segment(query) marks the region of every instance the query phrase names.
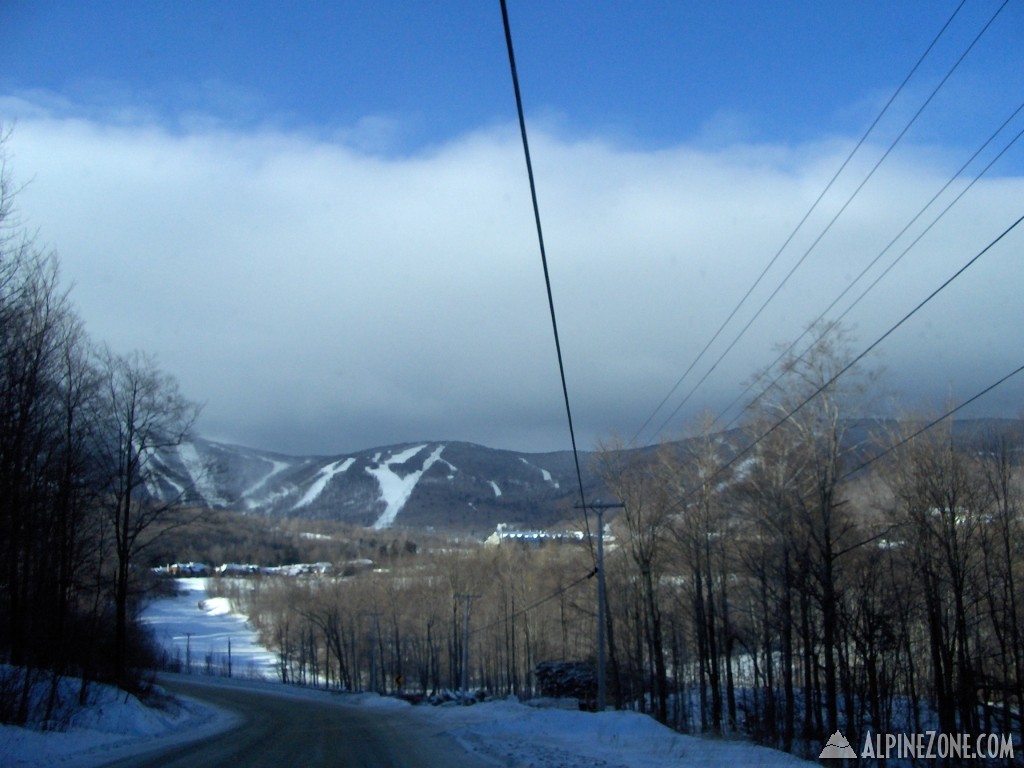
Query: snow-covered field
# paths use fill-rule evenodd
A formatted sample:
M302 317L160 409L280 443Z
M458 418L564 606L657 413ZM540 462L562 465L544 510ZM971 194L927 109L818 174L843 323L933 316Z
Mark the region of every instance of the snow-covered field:
M529 706L511 701L492 702L470 706L413 707L401 701L365 693L340 698L346 704L379 709L383 718L391 708L450 734L469 751L497 766L532 766L536 768L669 768L683 764L707 766L745 766L775 768L808 764L794 757L746 743L680 735L644 716L628 712L585 713L569 710ZM96 686L93 705L70 718L65 732L45 732L0 725L0 764L6 768L54 766L81 768L100 765L161 745L181 743L232 727L233 715L190 700L167 711L155 711L112 689ZM157 601L144 613L168 648L180 650L183 661L187 644L195 669L205 668L205 654L226 652L228 636L232 638L233 668L263 673L263 681L202 677L211 684L235 687L253 686L285 696L339 702L339 697L321 691L284 686L273 682L273 654L259 646L244 617L232 614L224 601L206 599L204 579L180 579L183 596Z
M226 673L230 654L232 676L271 679L277 678L276 656L260 644L255 633L247 623L246 617L232 612L227 598L207 596L207 578L180 578L175 580L178 593L177 597L154 600L143 611L143 620L152 627L157 640L180 665L181 671L221 674Z

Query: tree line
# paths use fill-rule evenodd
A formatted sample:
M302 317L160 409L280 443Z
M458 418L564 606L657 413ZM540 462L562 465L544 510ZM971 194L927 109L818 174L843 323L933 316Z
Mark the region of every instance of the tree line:
M154 452L181 443L199 410L180 393L176 382L143 353L119 354L90 340L61 282L57 255L40 247L18 222L14 205L16 191L0 139L0 659L6 666L0 677L0 722L24 723L28 717L32 687L50 675L49 711L55 706L59 677L72 674L83 678L82 697L90 680L105 679L127 687L138 683L138 670L152 661L135 617L141 577L135 561L149 542L149 530L169 507L152 501L145 485L152 479Z
M785 359L783 373L761 392L749 409L743 444L753 448L738 457L711 433L641 464L610 451L603 471L626 505L621 520L628 532L620 575L637 593L619 619L635 640L629 664L644 668L625 683L629 696L664 721L684 728L722 733L742 728L764 743L813 757L836 729L859 746L867 733L1001 733L1024 739L1019 709L1024 700L1019 581L1023 573L1020 457L1024 442L1019 423L962 436L949 418L910 440L925 420L908 418L879 427L868 440L850 435L857 407L872 391L869 377L848 381L835 377L849 358L840 330L826 327L810 352ZM695 695L679 697L680 678L689 675ZM677 665L677 646L691 662Z
M625 506L610 522L605 571L607 583L608 693L615 707L638 709L682 731L747 735L767 745L813 757L836 729L858 746L867 733L1001 733L1024 737L1019 710L1024 697L1024 629L1021 625L1022 538L1020 457L1024 442L1019 422L965 438L948 419L909 441L922 419L879 422L871 435L853 435L858 409L873 390L872 378L835 379L848 358L842 333L832 327L807 354L786 358L782 372L751 404L741 433L713 433L706 424L692 439L641 452L607 445L594 469ZM565 544L536 549L506 543L496 548L466 546L394 560L375 572L343 579L263 580L229 588L279 655L281 679L300 683L432 695L466 688L500 694L539 695L536 665L546 661L596 661L596 616L593 548Z

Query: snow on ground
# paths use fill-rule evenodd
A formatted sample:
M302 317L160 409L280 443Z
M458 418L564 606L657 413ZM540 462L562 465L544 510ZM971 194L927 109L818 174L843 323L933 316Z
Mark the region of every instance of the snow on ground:
M343 473L348 470L355 461L354 457L337 461L322 468L318 473L314 482L309 488L305 494L291 509L294 510L308 505L318 497L330 481L335 475Z
M391 712L450 734L469 752L496 766L543 768L676 768L681 764L729 768L796 768L809 764L790 755L747 743L679 735L646 716L628 712L609 712L599 715L577 711L533 707L511 701L491 702L469 706L413 707L401 700L365 693L340 696L315 689L298 688L270 682L197 676L192 679L212 686L251 689L285 698L376 709L383 718ZM64 768L90 768L158 746L189 741L225 730L238 721L229 714L187 699L176 716L150 712L133 700L122 706L123 694L116 694L65 733L43 733L11 727L0 727L0 764L14 768L57 766Z
M540 708L509 701L478 704L468 707L445 707L428 709L424 715L452 734L465 748L498 765L538 768L676 768L680 765L721 766L753 768L793 768L809 764L791 755L744 742L681 735L658 723L650 717L632 712L610 711L600 714L560 709Z
M455 473L459 472L458 468L446 460L438 458L442 462L448 467L449 471L447 478L449 480L453 480L455 476Z
M497 483L493 481L489 481L490 484L496 497L500 497L502 494L501 490Z
M227 503L218 493L216 486L211 477L209 469L199 455L193 442L182 442L177 448L178 455L190 478L193 485L208 506L222 506Z
M386 528L390 526L412 493L421 476L438 460L445 446L438 446L425 461L421 469L401 477L391 469L392 465L402 465L428 446L421 445L392 455L390 458L374 467L365 467L366 472L375 477L381 489L381 499L386 505L385 510L371 527L378 529Z
M292 462L287 462L271 459L263 459L271 462L271 469L258 481L242 492L241 497L246 500L247 506L252 506L253 502L253 497L265 487L271 478L288 468L292 466Z
M194 667L201 670L206 649L226 649L226 637L232 637L232 655L249 653L255 668L264 670L264 680L197 675L191 679L208 685L252 689L292 699L314 700L378 709L381 717L412 718L438 730L448 732L468 751L495 766L543 768L676 768L680 765L765 768L793 768L809 764L790 755L744 742L681 735L636 712L609 712L599 714L523 704L510 700L462 706L412 706L401 700L364 693L339 696L319 690L299 688L274 682L273 654L258 646L243 617L233 614L227 600L206 596L206 579L177 579L182 595L153 601L143 616L157 631L157 637L172 652L184 653L184 640L190 632ZM90 768L158 746L182 743L223 731L238 721L233 715L185 698L180 708L152 711L122 692L96 685L91 707L66 719L67 730L55 733L0 725L0 764L6 768Z
M136 754L158 745L172 745L216 734L238 723L236 715L185 697L160 709L144 706L138 699L110 686L91 684L87 707L72 712L70 704L78 698L79 680L65 677L60 684L60 699L67 705L57 724L58 728L49 731L0 725L0 764L6 768L89 768ZM43 699L49 689L45 682L37 688L37 698Z
M538 467L532 464L524 458L520 457L520 461L529 466L540 471L544 480L550 484L556 489L560 487L558 482L554 480L551 474L548 470Z
M157 640L180 665L184 671L190 663L192 671L222 673L227 669L230 640L230 660L233 675L243 677L276 678L276 655L261 645L245 616L232 612L227 598L209 598L207 594L208 579L202 578L179 578L174 581L178 592L177 597L156 599L146 607L142 615L143 621L152 628Z

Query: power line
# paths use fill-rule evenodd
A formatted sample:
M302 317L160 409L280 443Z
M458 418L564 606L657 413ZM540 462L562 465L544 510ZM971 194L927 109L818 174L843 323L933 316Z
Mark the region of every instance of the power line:
M842 299L918 220L964 171L1024 108L1024 101L984 143L887 244L878 254L817 317L799 336L785 348L765 370L746 386L715 418L712 423L716 423L758 385L779 362L794 350L796 346ZM964 196L1024 134L1024 128L1017 133L933 219L860 294L857 298L804 349L798 359L815 346L828 332L863 300L877 285ZM779 373L765 388L770 388L780 380L785 373ZM737 414L724 429L729 430L742 414Z
M805 406L836 382L839 378L850 370L914 315L967 270L1019 225L1024 219L1022 215L924 299L841 369L759 436L736 453L732 458L713 473L711 480L715 479L788 421Z
M594 577L598 572L596 567L585 575L526 606L496 621L484 626L472 630L471 635L491 629L504 623L511 619L520 617L542 605L556 598L578 585Z
M907 437L888 447L882 452L847 472L837 479L841 481L853 475L914 439L998 387L1010 379L1024 371L1024 365L1022 365L960 404L930 422Z
M923 103L835 215L774 290L713 364L651 436L652 440L660 434L736 345L831 228L899 143L991 25L1010 0L1004 0L1003 4L994 13ZM671 397L722 332L793 239L894 101L949 26L964 4L962 0L875 119L849 154L816 200L741 300L662 401L629 442L631 446L658 412Z
M980 31L919 108L824 228L736 336L714 363L664 421L654 434L655 437L662 432L669 423L735 346L778 294L853 201L906 134L948 80L1009 1L1005 0L1003 4Z
M524 153L528 176L537 235L545 282L563 395L569 430L581 504L585 504L585 496L564 365L559 336L554 303L535 182L515 58L511 31L507 9L506 0L500 0L506 43ZM584 516L589 541L590 539L589 520L584 507Z
M633 445L639 436L646 428L683 382L732 320L815 210L904 88L965 4L966 0L962 0L875 118L849 153L818 196L730 313L670 390L629 441L628 445Z

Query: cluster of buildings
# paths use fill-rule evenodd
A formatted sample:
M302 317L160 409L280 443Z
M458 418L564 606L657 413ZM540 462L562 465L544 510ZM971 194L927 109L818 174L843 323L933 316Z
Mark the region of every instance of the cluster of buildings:
M253 564L225 563L215 568L203 563L187 562L171 564L154 568L152 572L163 575L183 577L226 576L248 576L260 574L292 576L309 575L328 575L334 570L332 564L327 562L288 564L280 566L261 566Z
M484 546L496 546L506 543L514 543L533 548L540 548L549 543L562 544L583 542L586 538L585 532L577 531L522 530L511 528L505 523L499 523L494 531L484 542Z

